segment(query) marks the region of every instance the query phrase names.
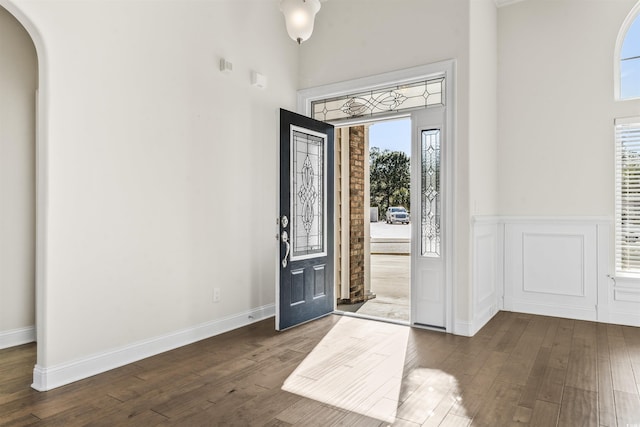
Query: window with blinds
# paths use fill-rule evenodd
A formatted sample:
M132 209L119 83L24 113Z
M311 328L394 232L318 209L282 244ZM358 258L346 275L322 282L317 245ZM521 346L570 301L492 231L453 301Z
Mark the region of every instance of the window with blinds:
M616 154L616 269L619 273L640 274L640 116L631 118L616 119L615 124Z

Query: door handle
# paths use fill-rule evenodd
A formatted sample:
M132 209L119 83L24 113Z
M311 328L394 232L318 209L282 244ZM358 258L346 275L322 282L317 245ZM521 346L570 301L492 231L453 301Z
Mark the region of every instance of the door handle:
M284 231L283 230L281 238L283 243L285 243L286 247L286 252L284 257L282 261L282 267L285 268L287 267L289 255L290 253L290 244L288 236L288 232Z

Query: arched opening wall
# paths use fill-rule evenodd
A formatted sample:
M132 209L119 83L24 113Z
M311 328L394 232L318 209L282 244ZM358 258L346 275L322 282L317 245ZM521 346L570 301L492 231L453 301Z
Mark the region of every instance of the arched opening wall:
M64 2L0 0L0 4L24 26L34 42L38 60L38 86L36 128L37 197L36 228L36 313L38 354L33 387L44 391L203 338L273 315L276 242L271 231L277 206L277 109L295 109L299 47L287 37L282 14L275 4L259 0L200 2ZM267 76L269 85L262 89L251 85L251 70ZM233 73L222 73L219 69L220 57L233 60ZM221 290L221 304L212 300L213 289Z
M36 275L36 181L36 96L38 84L38 62L36 50L31 37L19 21L4 8L0 6L0 349L35 341L36 337L35 289Z

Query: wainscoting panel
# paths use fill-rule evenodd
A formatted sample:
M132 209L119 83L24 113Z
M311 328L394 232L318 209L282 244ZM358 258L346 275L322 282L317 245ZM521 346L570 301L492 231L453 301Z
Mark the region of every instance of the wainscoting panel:
M502 293L502 281L499 273L501 244L499 244L500 226L496 218L476 219L473 224L473 286L472 290L473 312L473 321L471 327L470 335L474 334L483 326L497 313L499 305L499 298Z
M608 304L606 314L608 318L602 320L612 323L636 326L640 326L640 284L638 280L621 277L609 278L608 297Z
M597 225L593 223L553 223L551 220L527 223L505 223L504 251L505 255L505 308L513 311L590 320L597 320L597 274L598 270Z
M473 335L499 310L537 314L634 326L640 326L640 280L636 278L614 277L613 252L613 219L604 217L473 217L473 275L472 282L473 320L465 325L469 335Z
M579 297L586 297L585 284L585 236L581 234L555 234L524 232L522 236L522 269L523 291L530 293L561 295ZM590 266L595 269L595 262Z

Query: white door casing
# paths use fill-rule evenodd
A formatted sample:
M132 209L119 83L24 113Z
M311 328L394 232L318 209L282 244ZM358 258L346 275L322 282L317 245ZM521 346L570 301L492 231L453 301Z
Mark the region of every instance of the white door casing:
M444 227L442 235L442 260L439 273L429 272L428 267L422 275L439 274L439 279L442 283L442 288L434 289L418 287L414 266L412 266L412 291L411 325L419 327L437 326L427 317L429 310L421 308L415 302L416 292L421 292L420 296L423 300L434 299L430 292L443 292L439 297L442 305L436 313L430 313L442 320L437 328L454 333L455 303L455 293L452 286L455 281L454 245L455 237L455 226L453 215L455 208L454 198L455 116L455 59L440 62L332 84L315 87L298 91L297 113L311 117L312 113L311 105L313 101L337 97L351 93L364 92L387 86L400 85L440 76L445 78L445 87L442 107L432 107L412 112L391 112L373 117L356 117L338 122L326 121L335 126L348 126L368 123L376 120L408 117L423 111L428 114L438 112L441 118L442 134L446 139L442 152L442 225ZM412 245L416 245L416 231L412 230ZM415 192L412 187L412 206ZM415 254L415 247L411 249Z

